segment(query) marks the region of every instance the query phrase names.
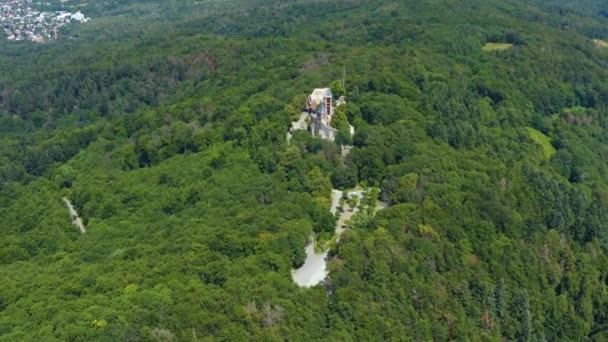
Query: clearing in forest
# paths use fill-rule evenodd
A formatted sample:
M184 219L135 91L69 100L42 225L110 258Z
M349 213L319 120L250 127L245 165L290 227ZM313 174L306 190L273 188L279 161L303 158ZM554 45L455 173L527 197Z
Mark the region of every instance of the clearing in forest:
M528 134L532 140L541 146L543 154L544 160L549 160L556 152L555 148L552 145L549 137L541 132L533 128L527 127Z
M606 41L599 39L593 39L593 41L599 49L600 48L607 48L608 46L608 41Z
M63 196L63 200L67 206L69 211L70 216L72 220L72 222L79 230L81 234L85 234L86 233L86 229L81 218L79 217L78 213L73 205L70 201L70 200Z
M513 47L513 44L505 43L495 43L487 42L482 48L482 50L487 52L494 51L501 51L509 49Z

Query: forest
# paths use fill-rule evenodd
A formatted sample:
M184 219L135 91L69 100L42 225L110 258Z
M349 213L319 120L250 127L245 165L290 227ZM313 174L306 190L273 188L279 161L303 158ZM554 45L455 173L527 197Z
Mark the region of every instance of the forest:
M608 47L608 4L599 0L372 0L242 0L210 1L112 0L103 2L53 1L38 5L53 10L72 6L92 17L91 22L63 27L58 40L46 44L0 41L0 341L382 341L607 341L608 335ZM329 275L323 284L303 289L294 284L290 273L304 262L304 249L311 235L323 238L334 232L336 218L329 213L331 189L374 188L388 207L377 212L361 211L328 256ZM355 129L355 134L330 143L299 130L288 143L285 134L313 88L339 85L345 71L345 103L339 113ZM63 198L70 199L86 224L86 235L73 226ZM342 156L340 143L352 144L350 155Z

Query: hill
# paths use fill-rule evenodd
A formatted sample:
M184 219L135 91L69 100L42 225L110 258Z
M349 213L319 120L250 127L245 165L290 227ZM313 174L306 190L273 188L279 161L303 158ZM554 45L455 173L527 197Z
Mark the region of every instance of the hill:
M135 0L66 3L92 17L89 23L62 27L59 40L43 44L0 41L0 341L223 340L602 340L607 338L608 136L608 51L597 48L595 40L608 40L606 9L602 1L444 1L340 0L178 1ZM328 241L337 220L329 213L331 190L356 187L377 188L387 209L359 212L329 254L329 276L324 284L306 290L293 283L290 272L302 264L309 235ZM340 81L346 71L344 115L355 128L350 155L343 157L339 145L297 131L289 143L284 136L311 90ZM69 198L86 227L85 235L75 228L63 198Z

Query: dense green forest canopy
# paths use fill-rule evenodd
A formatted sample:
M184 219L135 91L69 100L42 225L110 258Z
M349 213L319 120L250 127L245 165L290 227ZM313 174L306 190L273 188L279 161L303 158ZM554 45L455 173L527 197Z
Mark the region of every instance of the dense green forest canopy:
M562 0L437 0L419 1L305 0L207 1L51 1L39 6L83 10L93 21L64 27L59 40L46 44L0 41L0 341L297 340L488 340L608 340L608 50L596 42L608 39L608 7L604 1ZM290 273L304 261L304 248L311 233L325 238L333 232L335 219L328 211L330 191L358 186L377 187L388 208L356 215L353 226L331 250L326 283L306 290L293 284ZM346 103L340 113L356 128L350 155L342 157L339 145L297 131L288 144L285 133L310 91L339 81L346 69ZM88 227L81 235L72 224L62 197L70 198Z

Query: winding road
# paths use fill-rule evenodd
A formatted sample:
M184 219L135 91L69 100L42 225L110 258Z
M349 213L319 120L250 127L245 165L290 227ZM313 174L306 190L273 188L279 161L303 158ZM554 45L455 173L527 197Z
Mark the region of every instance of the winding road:
M314 238L310 238L312 239L306 247L306 258L303 265L292 273L293 280L301 287L311 287L320 283L328 276L329 272L327 268L327 263L328 249L319 254L315 253L314 242ZM335 232L337 241L345 230L344 226L346 221L351 218L354 213L359 209L357 205L352 211L348 210L341 214L337 222ZM332 192L332 199L330 212L335 215L341 199L343 191L333 189ZM348 197L357 196L360 200L363 195L363 191L348 191Z

